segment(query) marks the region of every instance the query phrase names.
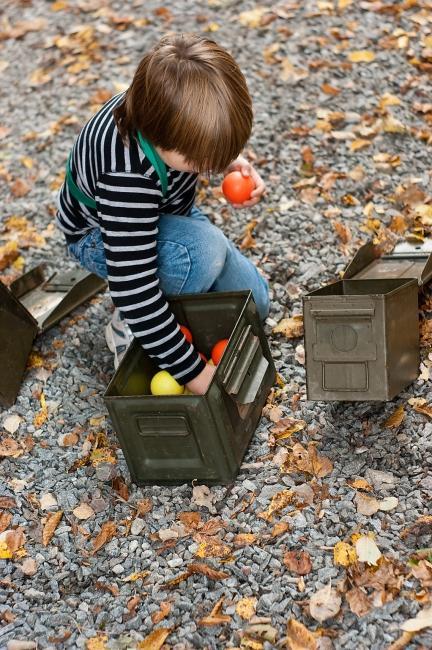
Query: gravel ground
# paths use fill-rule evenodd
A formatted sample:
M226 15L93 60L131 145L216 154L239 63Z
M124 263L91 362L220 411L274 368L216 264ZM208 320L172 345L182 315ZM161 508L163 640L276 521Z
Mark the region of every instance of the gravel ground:
M0 181L3 189L2 243L17 236L21 258L3 272L6 278L45 260L51 269L68 267L62 239L53 226L55 197L68 151L80 126L109 95L126 87L143 52L168 30L207 31L232 52L247 76L255 107L255 127L248 152L268 184L268 195L252 212L231 210L217 192L218 179L201 189L199 199L212 219L240 243L248 223L256 218L255 247L245 250L271 280L272 310L266 326L278 371L285 382L267 408L234 485L211 488L203 506L190 486L136 488L132 483L101 398L112 373L112 358L103 338L111 307L108 294L99 295L35 341L32 367L27 370L16 405L0 414L0 440L13 436L20 446L18 454L2 458L0 494L13 499L0 519L1 530L24 531L12 557L0 560L0 647L17 647L12 641L24 640L36 648L133 648L156 628L170 628L166 649L272 648L286 636L288 619L299 621L318 634L315 648L386 649L402 634L400 625L427 605L431 577L420 582L409 574L406 562L417 550L430 545L430 527L417 522L430 511L432 442L430 419L407 403L412 397L430 400L428 348L423 348L423 376L391 403L326 403L306 401L301 341L271 333L278 321L301 311L301 295L338 276L359 244L374 233L381 240L399 236L417 215L412 187L422 196L417 204L427 206L430 179L430 90L432 14L421 0L398 2L303 1L286 3L182 0L163 6L153 0L3 1L0 11L1 133ZM386 585L384 603L375 599L364 616L355 615L344 596L340 612L321 623L310 615L310 596L330 582L343 594L353 584L346 568L334 564L333 547L353 534L370 532L391 566L401 566L407 574L397 587ZM332 460L334 470L319 478L284 467L293 438L282 440L286 448L272 446L271 428L289 415L307 424L293 437L303 445L315 442L319 454ZM366 478L376 498L395 497L398 504L389 511L361 514L355 491L346 480ZM275 494L290 487L300 491L303 502L295 511L279 510L270 521L259 517ZM98 446L113 446L118 462L78 466L100 432ZM195 560L229 575L216 581L198 572L169 589L163 584L179 575ZM301 549L310 556L312 567L303 577L287 567L286 552ZM226 622L208 627L199 623L221 598ZM108 521L116 523L116 533L93 555L92 543ZM432 648L431 628L405 640L408 648ZM42 544L49 513L64 512L51 540ZM382 425L398 406L404 406L405 418L397 428ZM11 216L25 217L34 229L19 233ZM256 610L240 616L239 600ZM203 541L217 546L200 558ZM145 571L145 577L124 581L132 573ZM85 503L85 518L72 512ZM184 518L184 513L198 512L200 519Z

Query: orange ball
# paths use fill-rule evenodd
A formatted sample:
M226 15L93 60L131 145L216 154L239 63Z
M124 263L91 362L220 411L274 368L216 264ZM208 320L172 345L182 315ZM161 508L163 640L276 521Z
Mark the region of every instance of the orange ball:
M212 360L215 365L218 365L224 353L229 341L228 339L223 339L219 341L213 346L211 353L211 356Z
M180 330L183 334L188 342L191 343L192 343L193 339L191 331L185 326L184 325L180 325Z
M233 171L226 175L222 183L222 191L225 197L231 202L237 204L243 203L251 198L251 193L255 187L255 183L250 176L243 176L240 171Z

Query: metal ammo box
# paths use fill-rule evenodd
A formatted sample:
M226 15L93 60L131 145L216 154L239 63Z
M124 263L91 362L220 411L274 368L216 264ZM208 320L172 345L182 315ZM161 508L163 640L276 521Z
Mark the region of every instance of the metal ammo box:
M390 400L419 376L419 354L418 289L432 277L432 241L421 245L402 243L396 246L390 255L380 256L379 249L371 243L362 246L346 269L343 279L312 292L303 298L307 384L307 399L329 401Z
M235 478L248 445L261 417L261 412L275 379L275 369L264 332L250 291L175 296L169 299L170 305L178 321L192 331L195 348L208 357L213 345L222 338L229 338L229 343L216 371L213 381L205 395L156 396L150 395L150 381L158 369L139 343L134 340L106 390L104 398L127 462L132 480L139 485L180 483L196 479L207 484L227 484Z
M29 353L36 335L45 331L54 325L63 317L107 285L105 281L93 274L81 269L55 274L51 278L45 279L45 265L41 264L23 275L7 287L0 281L0 404L7 408L14 403L19 390Z

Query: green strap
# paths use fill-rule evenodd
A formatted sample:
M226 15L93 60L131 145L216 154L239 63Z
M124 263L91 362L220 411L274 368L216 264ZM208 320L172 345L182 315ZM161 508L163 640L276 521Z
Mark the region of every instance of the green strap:
M72 151L68 159L66 169L66 179L69 190L73 197L88 207L96 209L96 201L91 197L83 193L73 180L71 170L71 166L70 164Z
M142 134L138 130L138 138L141 148L145 155L151 163L155 170L159 178L161 184L163 197L165 197L167 192L168 186L167 173L165 164L158 154L154 148L148 141L143 138Z
M161 184L163 197L165 197L168 189L168 183L166 165L149 142L143 138L142 134L138 130L138 138L141 149L154 168L159 178ZM73 179L71 169L71 161L72 151L68 159L66 167L66 181L70 192L74 198L88 207L96 209L96 201L91 197L82 192Z

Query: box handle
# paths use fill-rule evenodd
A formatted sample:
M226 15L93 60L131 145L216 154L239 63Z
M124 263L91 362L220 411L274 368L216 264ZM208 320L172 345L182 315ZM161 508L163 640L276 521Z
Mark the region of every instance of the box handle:
M242 404L248 404L254 401L258 393L269 364L267 360L262 353L259 337L253 334L250 323L244 329L240 335L234 352L227 364L222 381L223 386L229 394Z
M353 309L351 306L340 309L311 309L310 312L311 315L317 317L341 317L364 316L373 316L375 311L374 308L357 308Z

